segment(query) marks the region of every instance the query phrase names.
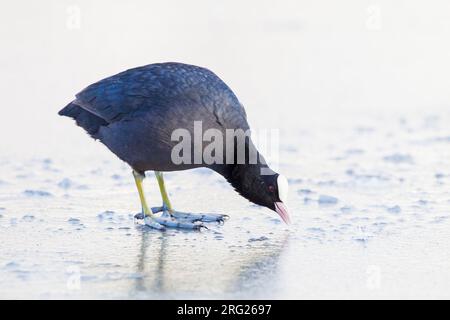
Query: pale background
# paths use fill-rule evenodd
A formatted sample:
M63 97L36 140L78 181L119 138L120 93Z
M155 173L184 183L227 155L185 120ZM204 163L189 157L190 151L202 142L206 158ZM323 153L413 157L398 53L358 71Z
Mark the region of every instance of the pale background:
M450 298L450 128L450 2L446 0L244 1L68 1L60 0L3 2L0 12L0 244L0 298L212 298ZM294 223L288 230L273 213L250 205L234 193L220 177L199 171L168 174L169 191L178 209L228 213L233 219L205 235L173 231L163 235L134 224L132 216L140 207L129 169L68 119L57 116L57 111L73 99L74 94L93 82L131 67L165 61L176 61L204 66L214 71L233 89L246 108L252 128L280 128L280 169L291 180L290 205ZM148 191L153 205L160 205L154 181L149 178Z
M208 67L224 79L232 88L246 107L251 122L258 126L279 127L283 123L352 108L361 112L399 109L411 112L428 108L448 108L450 93L448 86L450 78L450 4L447 0L415 1L348 1L280 1L275 4L271 1L110 1L22 1L18 0L4 5L0 13L1 25L0 31L1 47L0 61L2 98L1 136L13 133L21 142L30 141L34 152L50 142L65 124L55 118L56 111L70 101L75 93L94 81L129 68L154 62L179 61ZM2 141L1 147L9 149L18 140ZM28 134L27 125L35 129L32 135Z

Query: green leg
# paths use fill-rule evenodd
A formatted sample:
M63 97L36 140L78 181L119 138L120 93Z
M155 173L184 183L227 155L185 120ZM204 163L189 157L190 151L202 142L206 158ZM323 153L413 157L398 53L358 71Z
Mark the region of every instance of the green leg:
M155 208L156 210L152 212L162 211L169 214L171 218L175 219L188 221L193 222L199 221L202 222L212 222L216 221L218 222L222 222L228 219L228 215L216 214L196 214L181 212L174 210L170 202L165 186L163 175L163 173L155 170L155 173L158 183L163 202L163 207L159 208Z
M167 208L170 213L174 212L168 196L165 186L163 175L163 173L158 171L155 171L155 175L157 179L160 191L164 206Z
M153 213L152 212L148 206L147 203L143 189L143 180L145 179L145 175L143 175L133 170L133 174L138 191L142 207L142 212L144 216L148 216L153 217Z
M173 209L166 190L162 172L154 171L158 182L163 203L162 207L149 208L147 204L143 188L143 181L145 176L133 170L133 174L139 194L142 207L142 213L135 215L136 219L143 219L146 225L156 229L164 230L164 227L179 228L197 230L207 229L204 225L197 222L222 222L229 217L225 215L213 214L195 214L179 212L174 210ZM161 217L154 214L162 211Z

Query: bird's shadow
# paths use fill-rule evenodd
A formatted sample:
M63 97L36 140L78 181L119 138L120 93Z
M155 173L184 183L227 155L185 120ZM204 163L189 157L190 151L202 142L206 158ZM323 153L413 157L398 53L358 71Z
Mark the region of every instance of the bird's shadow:
M136 271L140 276L136 278L132 289L132 295L142 298L206 298L243 297L252 298L256 291L260 291L262 285L268 285L275 284L278 272L279 261L289 241L289 234L283 234L281 238L273 241L268 240L254 245L235 246L227 244L222 240L216 240L212 237L205 236L198 233L192 237L193 233L185 231L165 232L159 232L142 228L140 248L137 258Z

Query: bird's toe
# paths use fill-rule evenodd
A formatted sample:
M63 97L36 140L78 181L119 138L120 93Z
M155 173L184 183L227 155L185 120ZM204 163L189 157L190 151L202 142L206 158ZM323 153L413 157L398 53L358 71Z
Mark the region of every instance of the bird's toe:
M134 217L135 219L142 220L145 218L145 214L141 212L134 215Z
M170 228L186 229L191 230L197 230L201 232L202 228L207 228L201 224L195 223L193 223L189 221L178 219L161 217L158 217L153 219L161 225Z
M163 231L165 230L165 226L158 221L155 220L157 219L148 216L144 218L145 224L146 225L152 228Z
M197 214L175 211L170 211L164 207L155 207L151 209L153 214L147 215L143 213L139 213L134 216L135 219L144 221L145 225L158 230L165 230L165 228L174 228L190 230L204 231L209 229L202 223L217 222L222 225L225 221L229 219L229 215L217 214ZM156 216L157 212L162 212L160 215Z
M207 214L198 214L188 213L175 211L171 213L174 218L181 219L192 222L200 221L201 222L216 222L223 223L230 218L229 217L228 215L218 214L209 213Z
M163 206L159 206L161 207L152 207L151 209L152 213L156 214L157 213L162 212L166 210L168 210Z

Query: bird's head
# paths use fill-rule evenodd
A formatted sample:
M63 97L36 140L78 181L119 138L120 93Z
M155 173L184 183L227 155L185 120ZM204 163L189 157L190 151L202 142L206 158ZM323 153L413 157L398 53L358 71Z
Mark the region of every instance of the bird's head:
M228 179L237 192L250 201L258 205L264 206L278 213L285 223L290 224L290 217L285 203L287 199L288 189L288 184L287 179L283 176L270 170L268 167L264 168L266 174L262 174L261 165L250 165L237 165Z

